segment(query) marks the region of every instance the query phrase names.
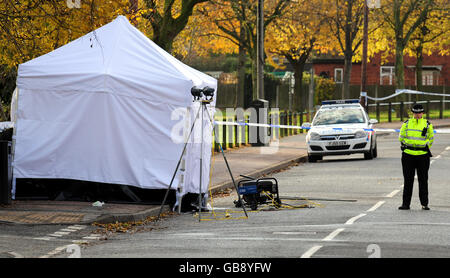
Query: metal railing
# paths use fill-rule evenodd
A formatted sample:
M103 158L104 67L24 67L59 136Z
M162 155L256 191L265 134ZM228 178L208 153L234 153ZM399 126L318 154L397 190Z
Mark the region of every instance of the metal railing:
M392 102L369 104L368 107L369 116L376 118L380 122L386 121L391 122L395 120L404 121L407 116L406 116L409 111L409 107L415 104L422 104L425 109L426 119L440 119L450 116L450 110L446 109L446 103L450 102L450 100L427 100L425 101L420 101Z

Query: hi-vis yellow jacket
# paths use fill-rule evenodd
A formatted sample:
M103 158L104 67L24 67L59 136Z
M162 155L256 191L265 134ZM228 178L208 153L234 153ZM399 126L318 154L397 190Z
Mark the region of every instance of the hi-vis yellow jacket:
M430 148L434 140L434 133L432 124L425 119L415 119L412 117L403 123L399 135L399 140L405 147L404 152L411 155L422 155L428 153L427 146ZM422 136L424 128L427 132Z

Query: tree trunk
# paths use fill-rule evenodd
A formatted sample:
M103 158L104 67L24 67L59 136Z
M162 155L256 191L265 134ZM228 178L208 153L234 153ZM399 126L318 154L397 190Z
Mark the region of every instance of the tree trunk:
M346 54L344 59L344 74L343 78L342 95L342 99L349 99L350 97L350 84L352 65L352 55L348 54Z
M305 109L305 105L303 101L303 88L302 84L303 78L303 74L305 63L299 63L293 64L294 70L294 78L295 82L294 91L295 101L294 103L297 108L299 108L302 113Z
M350 84L352 64L353 50L353 43L354 37L352 37L352 23L353 15L352 11L354 3L353 0L349 0L347 4L346 23L344 28L345 32L345 39L344 62L344 73L343 80L342 95L342 99L348 99L350 95Z
M246 54L246 50L243 44L244 44L245 37L244 28L241 27L240 36L239 48L238 61L237 71L238 75L238 80L237 93L238 99L236 105L238 107L244 107L245 97L245 70Z
M138 0L129 0L129 6L130 4L129 10L129 14L134 15L137 13L138 9ZM134 17L131 19L131 23L136 27L137 27L137 22L135 18Z
M422 77L423 77L422 71L423 61L423 45L421 44L417 47L416 52L416 86L418 91L422 91L423 89ZM418 97L418 95L417 94L416 97L416 101Z
M252 68L251 66L252 72L252 100L254 100L258 99L257 84L257 64L256 57L252 59Z
M395 62L395 79L396 89L403 89L405 88L404 75L404 64L403 60L404 54L403 56L404 47L402 43L397 41L396 45Z
M252 84L252 100L254 100L258 99L257 84L257 60L256 47L251 47L253 48L248 49L248 53L249 57L251 60L251 66ZM256 37L252 37L252 41L255 43L252 45L255 45L256 41Z
M185 0L181 1L181 8L180 13L175 19L172 15L172 10L175 0L165 1L163 14L160 14L157 9L156 1L152 0L143 0L149 10L148 13L143 15L151 24L153 31L153 41L169 53L172 51L173 42L176 37L186 26L195 6L199 3L207 1L205 0Z

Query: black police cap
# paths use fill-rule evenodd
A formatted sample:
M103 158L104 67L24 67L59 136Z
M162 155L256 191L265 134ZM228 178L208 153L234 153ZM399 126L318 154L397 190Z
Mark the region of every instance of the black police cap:
M411 109L412 112L415 113L423 113L424 111L424 107L420 104L415 104Z

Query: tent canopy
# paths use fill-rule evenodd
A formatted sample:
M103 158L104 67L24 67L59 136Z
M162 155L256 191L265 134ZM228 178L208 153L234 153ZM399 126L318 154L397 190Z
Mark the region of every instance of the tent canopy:
M18 74L17 85L20 89L68 91L77 91L85 93L94 92L106 92L114 94L146 99L188 107L192 101L190 93L181 88L216 86L216 80L211 77L185 65L158 46L128 22L127 17L119 16L116 20L51 52L20 65Z
M182 143L172 141L174 126L185 120L173 117L175 111L193 106L190 90L194 86L202 87L209 86L217 90L217 80L182 63L159 47L128 22L127 17L119 16L116 20L49 53L20 65L18 70L15 121L14 178L62 178L131 185L143 188L158 189L167 188L183 147ZM206 151L204 173L209 173L210 152ZM186 164L194 166L199 158L192 155ZM192 185L198 183L198 176L184 181ZM210 147L211 136L206 135L206 147ZM177 178L173 186L179 186ZM189 191L197 190L194 185Z

